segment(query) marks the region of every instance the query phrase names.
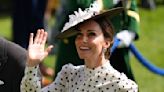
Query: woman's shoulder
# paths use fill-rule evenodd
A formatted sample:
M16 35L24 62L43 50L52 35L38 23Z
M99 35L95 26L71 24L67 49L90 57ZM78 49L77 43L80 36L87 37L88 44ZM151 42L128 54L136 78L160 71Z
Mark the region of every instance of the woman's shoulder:
M113 80L113 82L115 85L116 86L122 90L138 90L138 85L133 81L129 79L128 78L124 73L121 73L116 70L117 71L114 71L112 76Z

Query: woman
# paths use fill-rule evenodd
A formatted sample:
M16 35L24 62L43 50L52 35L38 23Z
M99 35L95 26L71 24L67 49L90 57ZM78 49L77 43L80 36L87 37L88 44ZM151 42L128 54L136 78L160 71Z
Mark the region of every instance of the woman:
M45 51L44 48L47 37L47 33L43 29L39 30L38 31L36 36L34 40L33 39L33 34L31 34L30 39L28 53L28 57L27 66L25 71L25 75L22 81L21 87L21 91L24 92L137 92L138 88L136 84L132 81L127 78L123 73L120 73L111 66L108 59L110 55L109 50L112 45L113 41L113 30L114 30L110 22L106 17L112 16L115 14L117 14L123 10L122 8L112 9L112 10L101 13L100 14L99 8L95 5L97 4L92 4L91 7L83 11L79 9L79 11L74 13L76 14L74 15L70 15L70 20L65 25L61 33L56 37L61 38L63 38L72 36L76 35L75 43L78 54L80 58L84 60L85 65L77 66L73 66L72 64L68 64L64 65L62 69L58 74L56 80L51 84L41 89L40 78L39 76L38 78L38 65L48 54L51 50L53 46L49 46ZM69 51L68 54L70 53Z

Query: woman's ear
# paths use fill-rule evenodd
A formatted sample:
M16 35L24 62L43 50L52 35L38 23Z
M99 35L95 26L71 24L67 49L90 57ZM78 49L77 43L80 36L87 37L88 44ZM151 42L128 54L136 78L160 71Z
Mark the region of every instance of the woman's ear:
M105 45L104 46L105 48L109 48L111 44L111 42L109 38L106 38L105 41Z

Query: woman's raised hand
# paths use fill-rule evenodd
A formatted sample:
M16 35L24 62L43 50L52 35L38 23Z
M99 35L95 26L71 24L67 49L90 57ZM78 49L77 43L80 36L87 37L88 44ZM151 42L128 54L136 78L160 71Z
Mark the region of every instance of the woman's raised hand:
M46 57L53 47L52 45L48 46L45 50L45 46L48 34L42 29L38 29L37 32L35 39L33 33L30 34L29 44L28 49L28 53L27 66L31 66L30 67L38 65L41 61L44 61L42 60Z

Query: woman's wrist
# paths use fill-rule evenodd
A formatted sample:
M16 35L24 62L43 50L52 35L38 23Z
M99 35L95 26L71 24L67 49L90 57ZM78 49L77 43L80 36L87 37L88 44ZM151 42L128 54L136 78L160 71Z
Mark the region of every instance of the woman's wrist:
M39 62L39 61L27 60L26 66L29 67L33 67L39 65L35 62Z

